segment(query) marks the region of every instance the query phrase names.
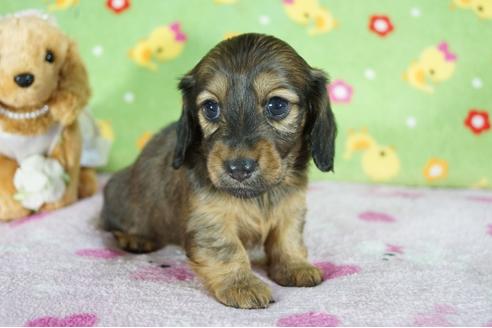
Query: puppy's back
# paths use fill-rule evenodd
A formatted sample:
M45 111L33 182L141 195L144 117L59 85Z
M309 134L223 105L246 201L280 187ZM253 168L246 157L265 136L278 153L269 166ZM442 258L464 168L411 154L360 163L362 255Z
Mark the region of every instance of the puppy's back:
M114 174L104 189L104 205L101 213L102 227L108 231L117 231L141 237L158 242L158 246L162 247L170 243L181 244L184 231L184 221L186 220L188 207L189 183L184 169L175 170L172 166L173 155L176 142L176 124L171 124L153 137L147 144L137 159L134 164Z

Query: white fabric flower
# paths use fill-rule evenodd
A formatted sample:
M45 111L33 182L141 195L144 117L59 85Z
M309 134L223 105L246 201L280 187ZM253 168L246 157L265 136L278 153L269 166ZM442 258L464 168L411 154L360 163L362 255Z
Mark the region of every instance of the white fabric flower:
M54 159L44 157L40 155L33 155L21 161L20 166L17 170L14 177L14 184L17 190L15 197L25 208L37 211L45 203L54 202L60 199L65 192L68 177L60 163Z

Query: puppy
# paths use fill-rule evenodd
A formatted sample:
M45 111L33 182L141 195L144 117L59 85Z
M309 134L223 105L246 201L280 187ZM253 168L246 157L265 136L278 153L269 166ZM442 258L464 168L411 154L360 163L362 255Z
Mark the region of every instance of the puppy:
M326 90L327 78L323 72L312 68L286 43L271 36L256 34L244 34L219 43L178 83L183 97L183 109L179 121L162 130L149 142L133 165L115 174L105 188L102 218L105 229L113 233L120 247L131 252L149 252L172 243L183 245L192 268L217 300L226 305L241 308L265 308L273 301L269 287L253 274L247 252L252 246L263 245L267 256L269 277L282 286L308 287L321 284L322 272L307 261L307 251L303 241L303 232L306 210L307 170L311 155L319 170L330 171L333 167L336 127Z

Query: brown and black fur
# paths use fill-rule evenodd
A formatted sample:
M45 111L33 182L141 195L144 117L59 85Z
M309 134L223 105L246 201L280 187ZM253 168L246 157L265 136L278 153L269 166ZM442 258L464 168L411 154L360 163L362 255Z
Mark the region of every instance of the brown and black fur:
M272 302L271 292L268 286L253 274L247 252L250 247L263 245L268 259L269 277L280 285L305 287L318 285L322 280L321 272L307 261L307 251L303 241L303 232L306 210L307 167L311 156L321 171L333 170L334 147L336 128L326 91L327 78L323 72L312 68L286 43L273 37L257 34L245 34L222 42L210 51L179 83L183 98L183 108L180 120L164 129L149 142L135 163L112 177L105 189L105 200L102 217L105 228L114 234L122 248L132 252L148 252L172 243L183 245L192 267L212 294L223 304L241 308L263 308ZM224 161L239 158L253 158L259 167L251 177L243 181L235 181L224 170ZM268 98L280 95L290 101L290 114L283 119L275 122L266 117L264 108ZM218 122L206 121L200 103L211 97L220 104L221 116Z

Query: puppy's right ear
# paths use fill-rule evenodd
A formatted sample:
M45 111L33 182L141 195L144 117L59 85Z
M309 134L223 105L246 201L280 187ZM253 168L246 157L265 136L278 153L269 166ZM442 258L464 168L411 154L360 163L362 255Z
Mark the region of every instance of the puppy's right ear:
M192 97L195 81L192 75L188 74L181 79L178 87L181 91L182 95L183 103L181 116L177 124L176 130L177 138L173 162L172 166L177 169L182 166L185 161L187 154L195 136L196 126L195 120L193 116L193 109L194 105Z

